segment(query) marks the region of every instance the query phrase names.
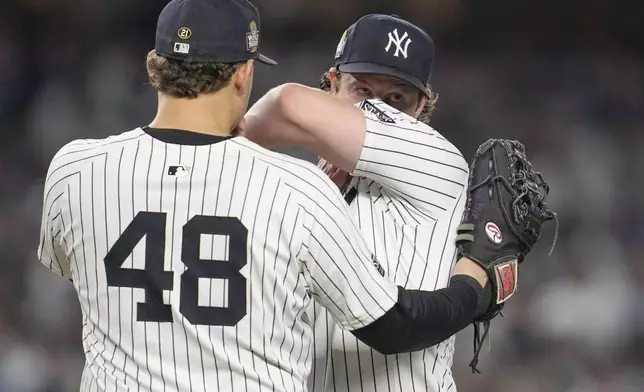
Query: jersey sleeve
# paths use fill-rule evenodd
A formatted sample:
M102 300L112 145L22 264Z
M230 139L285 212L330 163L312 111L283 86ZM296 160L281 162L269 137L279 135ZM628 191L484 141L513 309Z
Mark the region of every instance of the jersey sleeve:
M363 148L355 169L353 175L373 180L405 200L425 214L435 218L453 206L467 182L468 172L467 164L459 150L429 126L411 117L399 112L380 101L370 100L358 104L365 114L367 126Z
M50 165L45 183L43 201L43 207L40 234L40 240L37 255L42 264L55 273L61 276L72 278L69 262L62 246L62 240L64 233L62 221L63 207L65 199L65 188L61 176L56 168L56 156ZM61 155L60 151L57 156Z
M298 255L302 272L308 283L311 296L329 311L335 320L343 329L353 330L367 326L379 318L394 306L398 298L398 287L390 280L384 276L384 270L367 247L357 228L350 218L345 203L337 191L330 198L335 200L322 203L312 211L306 211L303 226L305 232L301 249Z

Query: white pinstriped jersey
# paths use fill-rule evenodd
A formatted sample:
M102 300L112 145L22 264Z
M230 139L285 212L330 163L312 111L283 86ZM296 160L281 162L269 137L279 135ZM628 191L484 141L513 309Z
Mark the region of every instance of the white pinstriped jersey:
M377 100L370 100L359 104L367 118L367 130L364 146L347 193L351 211L371 249L383 263L386 272L398 284L409 289L434 290L447 287L456 252L453 239L464 210L468 171L466 162L459 150L433 129ZM456 391L451 371L454 337L429 349L408 354L384 356L358 341L351 334L343 333L323 309L314 304L316 312L314 368L309 379L309 389L313 392L332 391L371 392Z
M244 138L224 139L178 131L165 131L198 140L190 143L153 138L151 129L139 129L102 140L78 140L67 145L53 158L46 181L39 258L49 269L72 280L80 301L83 317L82 342L87 358L81 381L81 391L304 391L311 364L312 326L306 315L312 299L325 306L345 329L354 329L367 325L390 309L397 299L397 287L374 268L372 255L348 215L348 207L335 187L314 165L263 149Z

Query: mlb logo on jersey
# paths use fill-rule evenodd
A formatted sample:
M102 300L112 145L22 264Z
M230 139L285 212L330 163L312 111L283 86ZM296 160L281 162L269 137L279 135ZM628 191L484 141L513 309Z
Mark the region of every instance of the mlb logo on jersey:
M184 177L190 174L190 169L192 169L188 166L180 165L176 165L178 166L169 166L168 171L168 175L173 176L180 177Z

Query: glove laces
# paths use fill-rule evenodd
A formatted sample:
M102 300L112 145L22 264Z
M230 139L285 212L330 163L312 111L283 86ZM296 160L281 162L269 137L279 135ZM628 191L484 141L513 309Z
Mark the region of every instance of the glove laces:
M474 338L473 342L474 350L474 356L472 360L468 366L472 369L472 373L476 373L481 374L477 367L479 360L480 353L484 343L489 333L490 325L490 320L486 320L481 323L473 322L474 330ZM483 335L480 334L481 330L480 324L483 324Z
M525 222L526 218L531 211L537 214L539 219L555 221L555 231L552 245L548 256L550 256L554 250L558 236L559 224L557 214L547 208L546 199L549 192L549 186L543 177L541 173L533 171L531 163L527 159L525 152L525 146L513 140L512 144L512 151L508 151L508 155L510 160L511 176L510 182L512 187L518 194L512 203L512 213L514 222L518 225Z

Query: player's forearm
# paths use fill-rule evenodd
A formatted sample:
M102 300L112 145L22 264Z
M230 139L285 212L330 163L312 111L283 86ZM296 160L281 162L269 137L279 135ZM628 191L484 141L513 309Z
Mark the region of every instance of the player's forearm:
M243 136L256 143L266 148L306 147L312 144L310 137L303 129L291 121L285 114L284 105L283 92L285 84L272 89L255 103L248 111L244 117L245 123L243 127Z
M350 172L354 170L363 147L366 129L366 121L363 114L359 109L340 100L323 91L292 83L274 88L251 108L246 116L246 135L250 140L269 148L293 146L304 148L322 157L344 171Z
M391 354L415 351L427 348L437 344L461 330L474 320L483 294L483 287L473 278L468 276L460 275L453 278L450 286L444 289L431 292L399 288L398 302L385 315L366 327L353 331L356 337L383 354Z

